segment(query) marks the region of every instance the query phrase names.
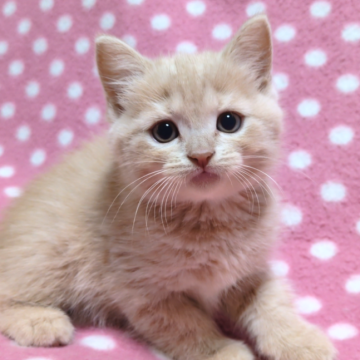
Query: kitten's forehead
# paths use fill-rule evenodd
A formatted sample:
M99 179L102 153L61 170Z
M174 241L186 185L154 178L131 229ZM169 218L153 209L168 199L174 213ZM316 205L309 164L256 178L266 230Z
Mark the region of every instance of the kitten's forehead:
M172 58L164 58L160 59L154 63L154 67L151 72L147 74L145 83L151 84L152 104L157 103L161 98L161 104L169 114L180 114L186 119L192 122L193 125L202 123L206 117L217 112L232 102L234 98L245 97L249 96L249 90L248 79L240 70L235 68L232 64L228 64L223 61L218 53L203 53L196 55L178 55Z
M190 73L199 77L200 78L203 76L206 68L206 65L199 56L185 55L177 55L171 58L164 58L160 60L160 64L165 67L168 67L170 74L174 76L181 77L186 76Z
M168 104L172 111L177 112L186 110L186 112L198 115L198 112L203 111L208 98L212 98L216 101L215 92L207 73L215 57L210 58L210 63L206 63L198 56L193 56L179 55L172 58L167 58L162 60L158 71L164 73L164 83L158 84L168 90Z

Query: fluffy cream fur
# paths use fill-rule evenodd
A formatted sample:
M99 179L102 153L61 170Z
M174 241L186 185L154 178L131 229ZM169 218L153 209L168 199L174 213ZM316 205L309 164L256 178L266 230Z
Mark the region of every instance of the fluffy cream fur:
M223 52L183 55L149 61L115 38L102 36L97 39L97 60L108 103L108 116L111 126L109 137L96 139L36 180L8 211L2 224L0 236L0 330L23 346L47 346L70 343L74 331L70 319L99 325L127 323L133 332L175 359L247 360L254 359L252 352L243 342L228 339L218 329L213 317L220 310L235 324L245 329L259 353L277 360L331 360L335 358L335 349L319 330L300 319L294 312L286 287L270 275L267 260L276 238L278 209L275 190L268 174L277 161L282 124L282 113L271 88L271 37L267 19L263 15L249 19ZM179 137L168 143L158 143L151 134L152 126L164 119L172 119L179 131ZM217 116L226 110L243 115L243 126L236 133L223 133L216 129ZM205 156L209 160L208 167L217 180L194 182L191 178L201 171L194 160Z

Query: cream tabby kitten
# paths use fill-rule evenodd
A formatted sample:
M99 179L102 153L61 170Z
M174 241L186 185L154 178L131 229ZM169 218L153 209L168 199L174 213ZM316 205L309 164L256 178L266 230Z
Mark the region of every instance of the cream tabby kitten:
M97 61L108 104L108 118L111 123L110 140L101 138L87 145L33 183L6 214L0 234L0 331L23 346L49 346L70 343L74 330L70 319L102 325L119 323L125 319L136 334L175 360L249 360L255 357L245 342L229 339L217 328L214 315L222 312L235 325L245 330L259 354L277 360L332 360L336 352L331 344L319 330L298 317L292 307L289 293L284 284L272 277L267 261L276 240L277 202L268 173L276 162L282 125L282 114L271 86L271 36L267 17L260 15L248 20L222 52L185 55L149 60L115 38L101 35L97 40Z

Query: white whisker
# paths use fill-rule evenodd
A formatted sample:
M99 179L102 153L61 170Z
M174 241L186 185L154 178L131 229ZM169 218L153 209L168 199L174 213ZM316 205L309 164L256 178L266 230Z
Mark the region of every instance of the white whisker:
M122 202L118 208L116 213L114 217L113 216L112 224L119 213L120 209L127 199L133 192L137 188L142 184L147 181L151 178L165 172L165 170L159 170L151 173L144 176L148 176L147 177L133 188L125 198ZM132 183L130 184L120 192L113 202L116 200L122 191L123 191L132 184ZM137 180L139 180L144 177L141 178Z
M153 197L156 194L158 189L155 189L155 190L147 202L147 204L145 212L145 222L147 230L148 230L148 218L151 211L152 205L150 207L148 211L148 209L149 205L153 203L151 201ZM163 182L167 179L163 178L153 185L151 188L152 189L157 186L159 186L160 187Z
M247 168L254 169L252 170L258 171L263 174L267 177L281 190L281 188L279 184L269 175L263 171L261 171L261 170L248 165L243 164L240 166L243 166Z
M241 172L246 176L248 176L257 183L260 187L264 198L266 203L267 203L267 198L266 193L269 193L268 189L264 187L264 185L260 182L261 180L267 187L268 185L261 177L257 177L260 179L260 181L258 180L253 176L256 176L256 174L251 173L248 171L244 169L241 169ZM273 195L271 190L269 187L271 194L272 195Z
M174 197L178 189L178 187L180 187L183 181L183 179L182 179L176 184L171 200L171 218L173 215L173 203Z
M165 219L166 225L168 225L167 220L167 204L170 193L171 195L171 191L173 188L174 183L175 185L176 178L174 177L170 180L170 184L166 191L164 195L165 201L164 205L165 207Z
M145 177L149 176L155 173L155 172L151 172L151 173L145 175L135 180L129 184L118 193L110 205L102 221L101 227L102 226L103 226L105 220L108 214L115 202L122 193L124 191L130 186L138 181L139 181ZM164 170L158 170L160 171L156 171L156 174L157 173Z
M249 183L250 189L249 189L252 195L254 193L257 201L258 210L258 217L260 214L260 208L261 210L259 198L255 188L254 187L251 183L242 173L238 172L236 174L242 178L248 185ZM252 196L253 201L252 204L252 214L253 214L254 207L253 209L254 202L254 199L253 195Z
M251 171L252 170L242 169L243 172L248 174L249 175L255 176L266 186L267 190L267 192L274 198L272 199L276 199L276 198L271 188L268 183L257 174ZM255 180L257 180L253 177L251 177ZM261 184L257 181L259 184L259 185Z
M148 189L145 192L140 199L137 206L134 216L133 224L132 228L132 232L133 234L136 218L137 214L141 204L143 200L146 196L152 189L156 184L163 180L164 179L160 179Z
M159 192L155 200L155 203L157 203L157 201L161 193L165 188L166 190L167 184L168 186L167 182L166 182L162 184L160 188ZM162 225L164 229L164 232L167 233L163 220L162 207L162 203L161 201L160 210L160 214ZM154 215L155 217L155 213L154 211Z

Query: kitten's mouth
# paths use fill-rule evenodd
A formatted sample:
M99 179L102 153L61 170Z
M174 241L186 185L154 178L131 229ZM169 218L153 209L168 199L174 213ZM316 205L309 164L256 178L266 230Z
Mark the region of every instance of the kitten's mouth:
M194 175L190 180L191 183L197 186L204 186L211 185L216 182L220 179L219 175L203 170L203 171Z

